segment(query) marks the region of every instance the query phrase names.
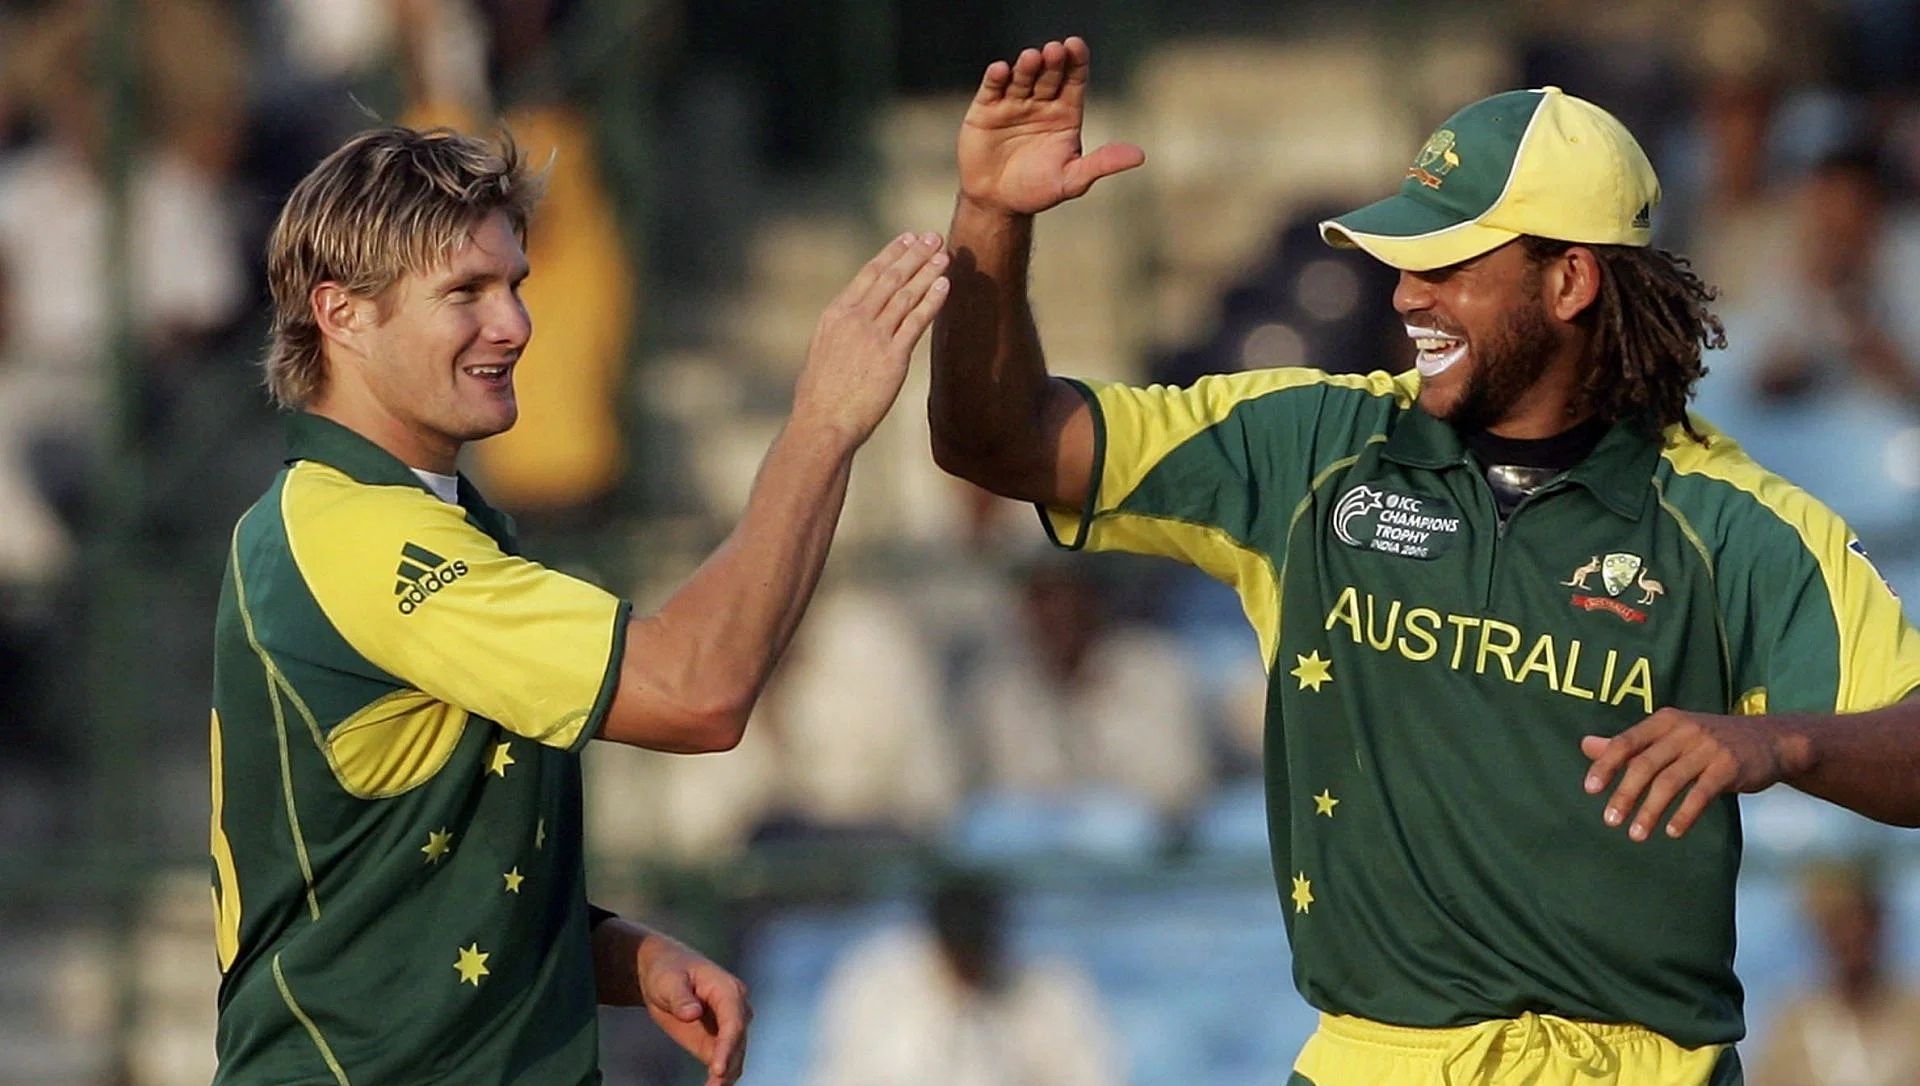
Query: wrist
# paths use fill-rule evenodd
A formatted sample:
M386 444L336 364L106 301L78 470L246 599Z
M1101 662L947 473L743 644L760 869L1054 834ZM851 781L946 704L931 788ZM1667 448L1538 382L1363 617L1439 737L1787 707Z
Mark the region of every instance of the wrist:
M831 412L800 405L795 408L781 437L781 442L791 442L807 448L820 450L835 458L849 458L871 436L872 428L859 426L851 421L834 417Z
M955 218L957 224L964 219L979 222L999 223L1010 226L1030 222L1034 217L1032 213L1018 211L985 197L970 194L964 188L957 194Z
M1799 726L1799 718L1789 717L1781 720L1771 740L1772 751L1779 781L1790 783L1812 771L1818 762L1818 753L1811 732Z

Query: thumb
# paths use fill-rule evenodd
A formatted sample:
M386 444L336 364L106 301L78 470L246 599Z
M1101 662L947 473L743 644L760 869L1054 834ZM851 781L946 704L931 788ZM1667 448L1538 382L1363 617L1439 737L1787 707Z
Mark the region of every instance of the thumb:
M649 992L649 999L656 1007L682 1021L693 1022L702 1015L703 1006L693 989L690 977L686 971L676 969L658 977Z
M1104 177L1138 167L1145 162L1145 152L1135 144L1116 142L1107 144L1078 158L1067 166L1065 185L1070 196L1076 197L1085 193L1095 182Z

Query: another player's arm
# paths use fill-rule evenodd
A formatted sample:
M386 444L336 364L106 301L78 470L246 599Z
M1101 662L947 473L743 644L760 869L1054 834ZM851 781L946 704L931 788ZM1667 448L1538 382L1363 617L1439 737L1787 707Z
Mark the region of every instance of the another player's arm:
M1736 689L1765 689L1776 712L1758 715L1717 715L1665 708L1611 739L1588 736L1581 750L1592 760L1585 788L1596 795L1618 779L1602 817L1638 841L1650 837L1667 810L1679 801L1665 833L1678 838L1718 797L1784 783L1880 821L1903 826L1920 826L1920 631L1905 619L1898 600L1851 540L1853 534L1833 514L1790 489L1761 482L1761 494L1799 523L1798 532L1812 542L1802 554L1769 546L1767 564L1750 567L1745 598L1733 598L1727 612L1737 616L1730 633ZM1723 572L1749 565L1752 557L1730 546L1719 557ZM1749 545L1761 535L1740 536Z
M1732 792L1751 793L1780 782L1888 824L1920 827L1920 694L1887 708L1862 713L1726 716L1665 709L1614 738L1586 737L1581 748L1593 760L1585 790L1597 794L1620 775L1604 816L1609 825L1620 826L1634 813L1628 832L1635 840L1645 840L1677 796L1687 794L1667 826L1668 836L1680 837L1716 797Z
M929 408L934 457L943 469L1004 496L1073 508L1083 504L1092 485L1095 439L1091 411L1076 391L1061 380L1049 379L1026 290L1034 214L1084 194L1097 179L1142 164L1144 153L1130 144L1110 144L1083 156L1080 138L1090 54L1084 40L1069 38L990 65L967 112L958 141L960 191L951 232L953 297L935 327Z
M629 623L618 685L599 737L652 749L688 753L728 749L739 742L754 704L811 599L844 501L852 459L897 397L912 350L948 295L938 234L899 237L865 266L822 316L796 389L793 412L763 462L742 519L726 541L658 611Z
M651 1018L670 1038L707 1066L706 1086L729 1086L741 1076L751 1013L746 985L708 959L666 935L614 915L593 926L591 938L597 1001L610 1006L645 1006Z

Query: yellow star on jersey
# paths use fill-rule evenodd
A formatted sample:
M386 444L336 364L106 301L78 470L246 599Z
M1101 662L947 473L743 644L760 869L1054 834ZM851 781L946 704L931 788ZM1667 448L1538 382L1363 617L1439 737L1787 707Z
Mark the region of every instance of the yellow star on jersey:
M507 767L517 762L509 753L510 742L503 741L495 745L488 772L504 778Z
M491 973L485 964L491 952L481 952L475 942L468 947L460 949L458 961L453 966L460 973L460 983L469 983L478 988L480 978Z
M536 851L543 847L546 836L544 820L543 818L537 821L535 844Z
M1333 681L1330 670L1331 660L1322 660L1316 649L1307 655L1295 655L1299 665L1289 673L1298 679L1300 689L1312 688L1317 693L1322 684Z
M1291 898L1295 905L1296 913L1309 913L1311 904L1316 900L1311 891L1311 884L1303 872L1292 878L1292 887Z
M1330 794L1330 790L1323 789L1321 794L1312 797L1316 807L1315 815L1324 815L1330 818L1334 817L1334 807L1341 801Z
M437 831L430 831L428 843L420 849L426 856L426 862L436 864L450 851L454 835L443 828Z
M503 874L506 892L518 894L522 883L525 879L525 875L519 874L517 867Z

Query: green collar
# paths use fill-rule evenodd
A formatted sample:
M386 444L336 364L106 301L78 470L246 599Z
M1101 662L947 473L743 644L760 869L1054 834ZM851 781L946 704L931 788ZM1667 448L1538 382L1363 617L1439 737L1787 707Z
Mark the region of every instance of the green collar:
M1567 481L1584 487L1613 512L1627 519L1638 521L1644 513L1649 484L1660 455L1660 441L1635 422L1624 421L1614 424L1586 459L1564 473ZM1402 413L1382 452L1386 458L1408 466L1435 469L1468 464L1470 454L1454 428L1415 406Z
M364 436L332 420L307 412L298 412L289 416L286 423L288 448L286 463L307 459L334 467L358 482L370 485L410 486L431 494L431 488L406 464ZM514 553L514 530L511 519L491 506L463 473L458 476L458 501L475 525L499 542L510 553Z

